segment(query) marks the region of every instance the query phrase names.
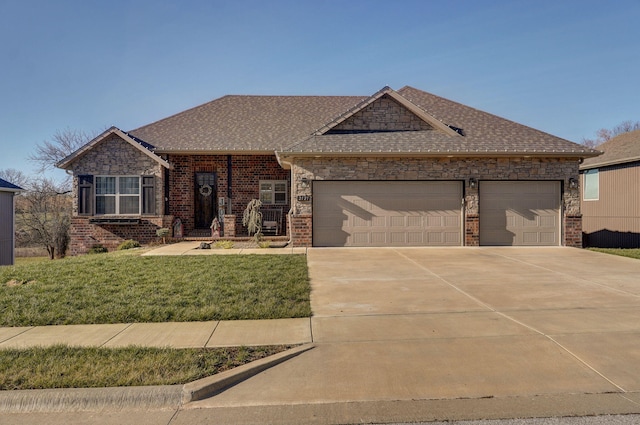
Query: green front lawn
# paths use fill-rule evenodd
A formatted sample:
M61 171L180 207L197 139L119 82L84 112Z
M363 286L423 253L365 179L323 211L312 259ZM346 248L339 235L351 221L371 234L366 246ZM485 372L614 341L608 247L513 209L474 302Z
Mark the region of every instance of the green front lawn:
M640 259L640 249L623 249L619 248L615 249L611 248L589 248L589 250L600 252L608 254L623 256L632 258L636 259Z
M39 347L26 349L0 349L0 390L11 390L34 389L164 385L183 384L218 373L290 348L285 346L245 348L247 347L211 349L178 349L133 347L108 349L104 348L81 348L60 345L46 348Z
M19 326L108 323L265 319L307 317L311 315L309 296L310 290L305 255L230 255L142 257L139 252L124 251L105 254L88 255L52 261L32 261L12 266L0 266L0 326Z

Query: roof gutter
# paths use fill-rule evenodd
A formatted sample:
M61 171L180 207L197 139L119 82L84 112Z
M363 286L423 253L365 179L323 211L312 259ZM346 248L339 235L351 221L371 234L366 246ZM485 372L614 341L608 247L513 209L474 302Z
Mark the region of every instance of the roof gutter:
M429 151L417 150L415 151L382 152L380 151L372 152L352 151L338 151L298 152L284 153L286 152L275 152L279 162L284 169L286 164L290 165L293 158L310 158L347 157L419 157L423 158L432 157L444 158L495 157L507 158L512 157L522 157L526 158L530 157L543 158L580 158L595 157L599 153L581 152L512 152L503 151L499 152L483 151L468 152L456 151Z
M606 161L596 163L588 164L584 164L580 166L580 170L583 170L604 167L625 164L625 163L638 162L640 161L640 156L638 157L634 157L616 160Z

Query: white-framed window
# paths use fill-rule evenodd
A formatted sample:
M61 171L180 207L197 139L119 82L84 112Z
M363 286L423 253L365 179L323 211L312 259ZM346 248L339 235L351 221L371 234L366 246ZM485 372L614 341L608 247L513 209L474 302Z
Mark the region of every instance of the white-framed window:
M77 175L77 201L78 215L90 216L97 215L156 215L156 176L150 175L134 176L136 175L116 176L103 175L99 176L89 175Z
M141 182L141 176L95 176L95 215L139 215L141 210L141 198L140 194Z
M265 205L284 205L288 203L288 184L286 180L262 180L259 182L260 192L260 200Z
M583 186L583 200L587 201L590 200L599 200L599 169L594 169L586 170L583 174L584 181Z

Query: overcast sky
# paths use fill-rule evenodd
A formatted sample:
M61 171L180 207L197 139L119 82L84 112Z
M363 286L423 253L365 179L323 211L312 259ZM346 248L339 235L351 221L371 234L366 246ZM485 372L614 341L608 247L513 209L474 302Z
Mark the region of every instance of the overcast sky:
M612 127L626 120L640 121L640 0L418 0L270 1L59 0L0 0L0 169L14 168L30 174L35 167L26 159L38 143L67 128L96 134L113 125L127 131L228 94L339 95L370 95L386 85L396 89L409 85L574 141L594 136L596 129Z

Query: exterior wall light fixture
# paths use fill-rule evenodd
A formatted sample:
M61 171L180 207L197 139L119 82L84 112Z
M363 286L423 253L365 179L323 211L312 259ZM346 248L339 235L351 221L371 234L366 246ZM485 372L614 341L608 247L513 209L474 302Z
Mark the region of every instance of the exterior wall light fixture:
M304 189L305 188L309 187L310 179L306 177L303 177L300 179L301 185Z
M475 189L477 186L477 179L473 177L469 178L469 187L473 189Z
M570 178L569 179L569 188L572 189L577 189L578 187L578 180L572 177Z

